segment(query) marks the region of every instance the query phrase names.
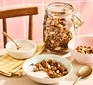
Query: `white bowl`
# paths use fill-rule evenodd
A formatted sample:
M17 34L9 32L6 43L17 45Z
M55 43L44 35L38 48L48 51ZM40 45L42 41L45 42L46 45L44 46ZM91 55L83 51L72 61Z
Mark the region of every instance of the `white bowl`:
M8 53L9 54L13 57L19 59L24 59L29 58L35 53L37 45L36 42L35 42L31 40L13 40L21 47L18 51L15 44L11 41L6 44L6 48Z
M77 61L82 64L91 65L93 65L93 54L86 54L75 51L76 47L81 45L84 46L90 46L93 50L93 36L83 35L81 36L77 36L73 38L73 39L69 41L68 46L71 56Z
M68 76L71 72L73 67L72 66L71 62L64 58L63 58L60 56L52 54L41 54L43 55L36 56L31 58L26 61L25 62L22 67L23 69L23 70L28 77L35 81L39 83L47 84L51 84L56 83L60 81L66 77L68 77ZM44 59L45 60L49 60L49 59L53 60L57 62L60 62L63 66L67 68L68 72L68 74L64 76L57 78L50 78L48 79L36 76L31 73L31 69L30 71L29 68L30 64L35 63L37 63L43 60ZM41 73L40 75L42 75Z

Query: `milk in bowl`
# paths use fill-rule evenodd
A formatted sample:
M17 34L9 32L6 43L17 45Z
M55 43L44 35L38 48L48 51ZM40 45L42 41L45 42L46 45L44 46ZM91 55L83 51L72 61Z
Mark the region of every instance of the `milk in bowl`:
M36 50L37 45L36 42L35 42L31 40L15 40L15 42L22 48L17 49L16 45L11 41L6 44L6 48L8 53L9 54L13 57L19 59L23 59L31 57L35 52Z

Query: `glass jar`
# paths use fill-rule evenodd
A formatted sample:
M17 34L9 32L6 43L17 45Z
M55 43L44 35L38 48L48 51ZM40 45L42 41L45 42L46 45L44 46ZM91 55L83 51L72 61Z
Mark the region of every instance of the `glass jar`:
M81 26L82 22L74 13L74 9L73 6L67 3L57 2L49 4L46 8L44 17L43 30L43 40L45 44L45 49L50 52L64 52L62 53L68 52L68 48L67 45L69 41L73 38L74 34L74 29L80 26Z

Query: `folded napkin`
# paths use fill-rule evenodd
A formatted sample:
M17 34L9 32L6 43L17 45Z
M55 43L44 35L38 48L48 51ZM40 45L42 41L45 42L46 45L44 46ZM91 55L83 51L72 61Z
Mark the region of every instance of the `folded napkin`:
M17 70L15 72L15 68L16 69L21 65L23 64L24 60L18 60L12 57L8 54L3 55L0 59L0 73L6 76L12 76Z
M1 57L0 58L0 74L10 77L11 76L16 76L14 75L18 76L21 76L23 72L22 69L22 64L24 63L25 59L23 60L19 60L12 57L8 54L6 54ZM38 55L44 50L44 44L39 44L37 47L37 49L34 55L30 57L32 57Z

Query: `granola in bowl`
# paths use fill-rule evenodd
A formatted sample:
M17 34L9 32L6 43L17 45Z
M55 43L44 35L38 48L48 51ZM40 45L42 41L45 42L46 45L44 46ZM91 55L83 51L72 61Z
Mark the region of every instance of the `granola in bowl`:
M31 63L33 64L30 64L30 68L33 68L31 72L33 73L34 72L36 74L40 72L45 73L45 71L47 75L43 78L57 78L67 75L68 73L67 69L63 66L61 66L63 65L58 62L54 61L50 59L49 60L45 61L47 60L43 60L40 62L35 64Z
M64 58L63 58L60 56L52 54L41 54L43 55L36 56L29 59L24 63L22 69L23 67L23 70L28 77L33 80L39 83L48 84L58 83L59 81L63 80L71 73L73 68L71 62Z

